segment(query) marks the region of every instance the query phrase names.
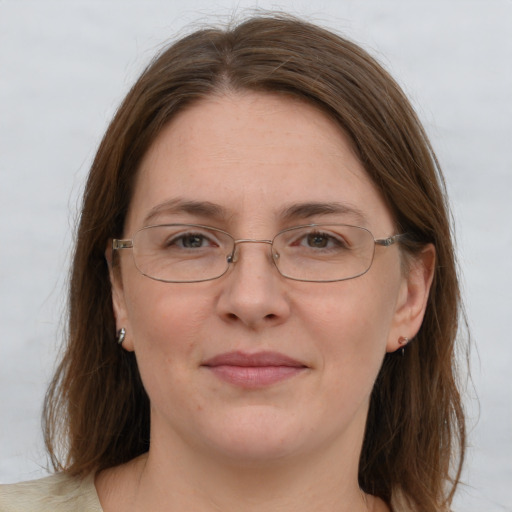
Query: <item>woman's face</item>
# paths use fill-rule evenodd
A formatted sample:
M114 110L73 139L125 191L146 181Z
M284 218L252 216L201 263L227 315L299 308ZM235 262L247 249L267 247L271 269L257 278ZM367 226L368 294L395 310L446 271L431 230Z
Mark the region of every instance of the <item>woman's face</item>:
M348 281L321 283L295 281L281 277L270 258L268 244L243 243L238 246L239 258L220 279L196 283L163 283L143 276L135 267L130 250L120 251L120 273L112 273L114 306L118 328L126 327L125 349L135 351L143 382L151 401L152 442L246 463L259 462L315 453L357 455L362 438L371 390L386 351L397 350L399 336L413 337L421 321L411 319L411 283L404 273L398 246L377 247L373 265L365 275ZM260 93L234 93L202 100L180 113L161 133L142 162L126 222L126 238L147 224L189 223L204 224L228 231L237 239L272 239L277 232L295 225L314 223L346 223L367 227L377 239L395 234L391 214L340 130L327 116L305 103L285 97Z

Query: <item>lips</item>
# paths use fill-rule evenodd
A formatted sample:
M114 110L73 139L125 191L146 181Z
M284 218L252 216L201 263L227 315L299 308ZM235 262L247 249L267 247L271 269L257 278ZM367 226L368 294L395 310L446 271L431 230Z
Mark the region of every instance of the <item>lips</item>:
M224 381L237 386L248 388L256 388L269 386L288 379L301 373L307 369L307 366L300 362L282 354L274 352L263 352L252 354L248 354L241 352L230 352L217 355L203 363L203 367L210 371L217 377Z

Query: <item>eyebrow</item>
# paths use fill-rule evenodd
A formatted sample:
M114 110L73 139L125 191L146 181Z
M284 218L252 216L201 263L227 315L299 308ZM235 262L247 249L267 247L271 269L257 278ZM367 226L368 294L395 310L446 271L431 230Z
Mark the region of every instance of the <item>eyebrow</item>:
M306 219L317 216L328 215L350 215L358 222L367 225L368 221L366 215L358 208L353 205L347 203L333 202L305 202L291 205L283 209L280 216L286 221L290 221L296 219Z
M279 211L278 216L285 222L291 222L295 220L304 220L319 216L334 215L348 215L353 217L355 221L367 226L368 222L366 215L358 208L348 203L332 202L305 202L292 204L283 208ZM181 198L175 198L158 204L149 211L144 220L144 225L150 225L158 216L166 214L176 214L183 213L207 218L217 220L225 220L233 215L229 210L218 204L208 201L201 201L189 200Z
M149 225L157 216L164 214L172 214L185 213L198 216L219 219L224 219L229 216L226 209L219 205L208 201L196 201L177 198L166 201L155 206L149 211L144 220L144 225Z

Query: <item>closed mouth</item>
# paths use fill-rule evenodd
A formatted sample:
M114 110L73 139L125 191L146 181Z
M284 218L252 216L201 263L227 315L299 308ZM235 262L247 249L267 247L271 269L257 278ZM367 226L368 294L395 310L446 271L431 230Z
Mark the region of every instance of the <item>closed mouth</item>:
M230 352L217 355L203 363L202 366L212 371L212 373L222 380L234 385L245 388L259 388L269 386L285 380L301 373L308 368L306 365L292 358L276 352L262 352L251 354L240 352Z

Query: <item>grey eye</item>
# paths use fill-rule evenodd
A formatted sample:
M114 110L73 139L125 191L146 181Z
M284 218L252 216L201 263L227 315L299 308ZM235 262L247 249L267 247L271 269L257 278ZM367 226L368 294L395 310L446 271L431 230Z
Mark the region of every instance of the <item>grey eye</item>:
M207 242L206 238L202 235L198 234L189 234L181 236L179 239L181 245L185 248L199 248L204 246Z
M307 245L311 247L320 248L325 248L329 244L330 238L322 234L320 234L312 233L307 236Z

